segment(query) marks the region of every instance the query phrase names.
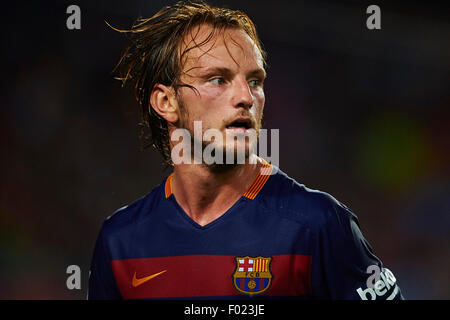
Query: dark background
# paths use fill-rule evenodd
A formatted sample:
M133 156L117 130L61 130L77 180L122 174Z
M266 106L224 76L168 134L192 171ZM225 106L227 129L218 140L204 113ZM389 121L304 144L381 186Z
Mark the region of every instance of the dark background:
M394 272L407 299L450 299L450 173L450 129L450 30L449 11L443 2L390 2L323 1L274 2L217 0L209 3L243 10L254 20L268 55L269 68L266 90L265 128L280 128L280 168L299 182L331 194L349 207L358 215L363 233L386 266ZM102 221L116 210L150 192L170 171L164 171L159 154L154 149L141 152L137 125L139 113L130 88L121 88L120 82L113 79L112 71L126 42L126 37L108 28L105 21L119 28L128 28L138 16L149 17L170 1L43 1L24 4L2 3L2 22L0 135L2 147L0 210L0 299L85 299L87 290L88 273L93 247ZM82 289L70 291L66 287L66 267L72 264L80 265L82 272ZM381 8L382 29L371 31L366 28L366 9L369 4L378 4ZM81 7L81 30L68 30L66 9L72 3Z

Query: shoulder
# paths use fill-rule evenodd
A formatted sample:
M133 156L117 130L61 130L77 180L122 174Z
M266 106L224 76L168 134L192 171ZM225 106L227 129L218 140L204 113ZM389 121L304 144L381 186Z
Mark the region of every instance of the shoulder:
M318 227L325 227L332 223L343 223L357 217L350 209L330 194L326 192L310 188L290 177L276 167L276 173L271 176L268 181L267 186L263 191L259 200L268 208L286 218L298 221L308 221L309 224Z
M163 196L165 179L161 184L157 186L144 196L125 206L118 209L111 215L106 218L102 226L102 233L105 235L117 234L130 229L139 224L143 221L151 217L157 207Z

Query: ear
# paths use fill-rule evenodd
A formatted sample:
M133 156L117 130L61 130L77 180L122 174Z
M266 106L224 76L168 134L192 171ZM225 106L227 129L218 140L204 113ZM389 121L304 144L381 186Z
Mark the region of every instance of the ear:
M150 104L149 108L153 108L160 116L170 123L174 124L178 122L179 118L179 108L177 100L173 88L160 84L155 84L152 90L150 97Z

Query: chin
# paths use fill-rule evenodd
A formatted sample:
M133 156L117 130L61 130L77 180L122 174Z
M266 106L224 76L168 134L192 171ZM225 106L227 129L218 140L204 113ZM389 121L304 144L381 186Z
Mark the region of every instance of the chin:
M250 155L251 146L247 142L242 144L238 142L235 143L230 144L232 145L228 145L223 149L224 155L229 155L228 158L224 157L227 161L228 164L242 164L247 163ZM232 161L229 160L232 159Z

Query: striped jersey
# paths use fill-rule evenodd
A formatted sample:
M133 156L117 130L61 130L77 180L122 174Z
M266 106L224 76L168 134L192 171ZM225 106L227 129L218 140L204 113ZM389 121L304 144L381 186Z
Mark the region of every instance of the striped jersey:
M360 231L357 217L344 205L327 193L310 189L289 177L277 167L266 164L250 187L230 209L217 219L204 226L198 224L190 218L178 204L172 192L172 174L147 195L131 204L118 210L104 221L96 242L90 270L88 299L278 299L282 298L307 299L404 299L392 272L384 266Z

